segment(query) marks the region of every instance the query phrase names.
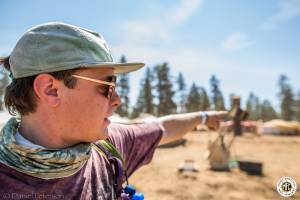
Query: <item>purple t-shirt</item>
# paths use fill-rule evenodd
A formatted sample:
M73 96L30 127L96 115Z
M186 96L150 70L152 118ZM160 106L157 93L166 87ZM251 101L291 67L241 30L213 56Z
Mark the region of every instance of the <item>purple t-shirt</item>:
M64 199L89 200L87 199L108 200L113 199L114 194L112 193L113 189L112 185L114 180L111 165L105 156L94 149L92 149L91 157L82 168L75 174L69 177L46 180L30 176L26 174L17 171L1 163L0 164L0 199ZM162 136L163 130L162 125L152 122L154 123L149 123L133 125L110 124L109 129L109 139L112 144L114 144L125 160L127 172L129 176L137 169L141 166L150 162L153 156L155 150Z

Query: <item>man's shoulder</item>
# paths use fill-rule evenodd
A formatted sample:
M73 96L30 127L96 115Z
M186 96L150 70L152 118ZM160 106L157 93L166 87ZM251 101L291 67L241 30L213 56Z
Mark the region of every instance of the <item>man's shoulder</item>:
M115 122L111 123L108 129L109 132L114 131L123 131L130 130L132 131L143 130L147 131L149 129L155 129L159 130L163 129L163 128L160 122L156 121L148 121L150 122L146 122L130 123L123 123Z

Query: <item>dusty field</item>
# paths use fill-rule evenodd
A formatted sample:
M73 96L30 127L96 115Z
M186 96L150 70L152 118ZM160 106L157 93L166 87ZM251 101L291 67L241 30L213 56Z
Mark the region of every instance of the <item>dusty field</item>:
M300 199L300 137L276 136L255 136L251 134L245 134L244 136L236 138L231 149L232 156L236 158L245 160L263 162L263 176L251 176L237 169L227 172L216 172L209 170L208 162L204 158L204 154L208 140L208 133L194 132L186 136L187 142L185 146L179 146L174 148L162 149L158 149L155 154L152 163L139 169L130 179L130 182L145 194L145 199L150 200L172 200L176 199L189 200L203 199L216 200L239 200L288 199L280 196L276 190L276 184L281 177L288 176L292 177L296 180L298 187L297 193L291 199ZM177 172L178 165L186 159L192 159L198 164L200 169L198 173L192 173L192 172L181 174ZM216 133L211 133L210 139Z

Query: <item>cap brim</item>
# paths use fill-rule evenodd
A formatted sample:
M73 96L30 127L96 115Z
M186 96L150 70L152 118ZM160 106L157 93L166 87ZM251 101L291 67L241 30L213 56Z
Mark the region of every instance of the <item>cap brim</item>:
M110 63L112 64L105 63L101 64L89 65L85 67L97 68L106 67L113 68L114 72L114 74L120 74L132 72L138 70L146 65L143 63Z

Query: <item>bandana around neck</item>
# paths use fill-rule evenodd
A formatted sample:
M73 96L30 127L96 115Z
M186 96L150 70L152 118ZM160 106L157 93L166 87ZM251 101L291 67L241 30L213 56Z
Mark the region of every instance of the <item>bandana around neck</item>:
M15 135L18 130L20 122L17 118L11 118L5 125L2 129L0 133L0 162L16 170L29 175L40 178L44 179L48 179L59 178L70 176L74 174L79 171L89 158L91 153L91 143L82 143L66 148L55 150L45 148L33 148L21 145L17 143L15 139Z

